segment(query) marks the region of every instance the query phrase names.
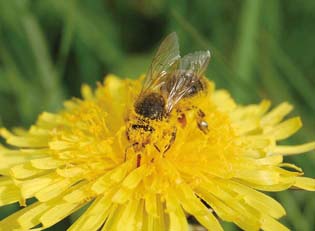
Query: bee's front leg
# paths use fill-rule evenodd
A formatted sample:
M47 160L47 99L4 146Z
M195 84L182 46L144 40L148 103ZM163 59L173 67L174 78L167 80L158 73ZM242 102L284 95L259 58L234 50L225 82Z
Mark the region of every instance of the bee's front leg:
M134 148L140 144L137 142L135 143L134 143L126 147L124 157L124 162L126 162L128 153L128 151L130 148Z
M165 157L165 153L170 149L172 145L175 141L177 132L177 128L175 126L172 133L171 132L171 137L169 142L165 147L163 154L163 157Z

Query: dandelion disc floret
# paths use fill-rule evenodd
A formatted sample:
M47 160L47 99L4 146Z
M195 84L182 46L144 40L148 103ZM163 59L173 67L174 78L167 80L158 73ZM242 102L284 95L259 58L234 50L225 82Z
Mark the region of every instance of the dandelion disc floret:
M265 100L256 105L243 106L236 104L227 91L215 89L214 83L202 76L210 57L210 52L198 52L178 58L176 37L173 33L162 44L143 83L143 76L136 80L121 79L112 75L107 76L103 84L99 84L94 92L87 84L82 87L82 99L74 99L66 102L63 110L55 114L45 112L40 115L36 123L27 130L18 129L11 132L2 127L1 134L8 143L0 147L1 170L0 187L0 204L4 205L19 202L24 208L0 221L0 230L41 230L51 226L82 208L87 208L68 230L110 231L117 230L143 231L160 230L181 231L188 230L187 216L194 216L199 223L209 230L223 230L219 220L232 222L245 230L289 230L277 220L285 214L285 210L278 202L261 191L281 191L292 187L315 191L315 180L303 176L302 170L295 165L283 162L283 156L302 153L315 149L315 142L292 146L279 146L278 142L294 134L302 126L299 117L284 120L285 116L292 110L292 106L285 102L270 110L270 102ZM28 198L35 198L36 202L27 204Z

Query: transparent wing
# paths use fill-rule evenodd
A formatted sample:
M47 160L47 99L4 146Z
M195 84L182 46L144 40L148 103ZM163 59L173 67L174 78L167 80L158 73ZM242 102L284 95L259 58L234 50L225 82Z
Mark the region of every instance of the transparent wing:
M208 65L211 55L209 50L205 51L199 51L185 55L180 61L179 69L193 72L198 78L203 75Z
M209 51L200 51L192 53L185 55L181 60L180 58L179 66L171 80L172 82L171 87L168 94L166 105L166 112L169 113L177 102L189 92L189 91L200 78L204 73L208 65L211 56Z
M156 55L155 55L148 71L143 85L142 94L148 90L158 90L164 84L166 79L169 74L175 70L178 63L179 57L180 59L178 39L177 35L174 31L164 39L157 51Z

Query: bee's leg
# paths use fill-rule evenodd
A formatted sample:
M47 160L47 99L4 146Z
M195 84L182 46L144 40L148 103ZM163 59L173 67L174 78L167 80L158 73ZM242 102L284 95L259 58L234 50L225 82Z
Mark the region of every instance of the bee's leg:
M175 126L174 129L171 135L171 138L169 142L165 147L163 154L163 157L165 157L165 154L170 148L174 142L176 138L177 129Z
M124 158L124 162L126 162L127 158L127 153L129 149L134 147L140 143L137 142L135 143L134 143L126 147L125 152Z
M208 123L206 121L202 120L198 121L197 120L197 125L200 130L205 134L207 134L209 131L208 127Z
M158 152L161 152L159 147L158 147L156 143L153 144L153 145Z
M137 168L140 166L141 162L141 154L137 154Z
M204 112L200 109L198 109L197 114L198 118L197 119L197 125L200 130L205 134L207 134L209 132L208 125L207 121L203 118L206 116Z

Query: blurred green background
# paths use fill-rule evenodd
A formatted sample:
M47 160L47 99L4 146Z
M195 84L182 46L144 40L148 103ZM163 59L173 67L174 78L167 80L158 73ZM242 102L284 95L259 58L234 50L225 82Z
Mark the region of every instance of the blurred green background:
M294 114L301 114L305 127L287 143L296 143L315 140L315 52L314 48L315 34L315 1L311 0L294 1L290 0L240 0L230 1L198 0L194 1L140 0L127 1L119 0L9 0L0 0L0 126L12 127L17 126L28 126L35 121L38 114L43 110L56 111L62 107L62 101L73 96L79 96L80 86L83 82L93 86L108 73L113 73L123 77L134 78L146 71L155 49L163 37L175 30L179 35L182 54L201 49L211 49L212 59L207 71L208 77L214 80L219 88L227 88L240 104L256 103L265 98L271 99L275 105L283 101L288 101L296 106ZM315 193L300 191L290 191L272 194L284 205L289 214L281 220L292 230L312 231L315 226ZM315 177L315 152L286 159L290 162L294 162L303 168L308 176ZM71 218L67 218L49 230L65 230L71 222ZM15 205L1 210L1 218L16 209ZM234 225L223 223L226 230L238 230Z

